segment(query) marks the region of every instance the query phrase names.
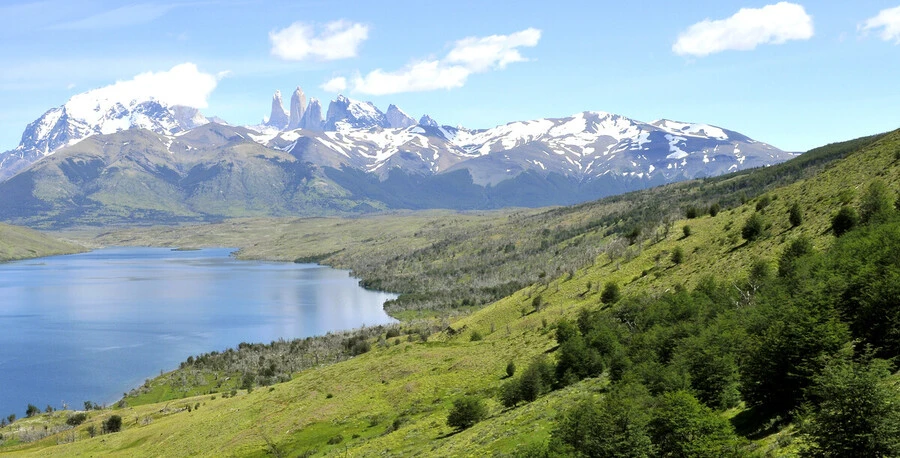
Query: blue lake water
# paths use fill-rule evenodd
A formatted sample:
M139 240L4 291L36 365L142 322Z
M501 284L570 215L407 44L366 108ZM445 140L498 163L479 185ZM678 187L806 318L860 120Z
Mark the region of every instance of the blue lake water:
M13 413L21 418L27 405L81 408L84 401L111 403L146 379L175 368L189 356L233 347L242 342L270 342L279 338L290 339L391 322L381 305L395 295L362 289L347 271L306 264L237 261L229 255L232 249L209 249L197 251L176 251L160 248L112 248L81 254L0 264L0 417Z

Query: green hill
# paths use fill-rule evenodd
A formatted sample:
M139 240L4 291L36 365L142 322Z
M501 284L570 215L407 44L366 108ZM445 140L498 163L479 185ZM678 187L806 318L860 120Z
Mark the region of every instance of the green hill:
M27 228L9 225L0 223L0 262L1 262L64 254L69 254L84 251L84 248L73 243L66 242Z
M845 420L834 406L847 401L844 393L860 393L855 405L876 406L860 412L855 422L887 456L896 452L900 420L888 406L897 400L896 367L881 360L900 354L896 280L900 274L900 225L894 204L900 187L900 131L818 149L782 165L720 178L677 184L576 206L543 211L478 214L417 214L347 220L237 220L215 225L137 230L102 235L101 242L185 245L239 244L242 256L323 262L352 269L367 284L404 293L388 310L401 317L432 316L358 334L367 345L355 352L348 344L335 362L295 372L289 382L258 386L267 374L328 347L324 340L242 347L226 355L197 355L175 371L149 381L115 408L88 413L87 422L69 430L62 426L70 412L42 414L0 429L0 451L23 456L121 455L354 456L547 456L555 452L601 454L605 446L676 456L791 456L808 446L837 447L853 442L852 428L827 429ZM482 400L487 417L460 431L446 425L453 403L461 398ZM865 218L863 226L836 238L832 219L845 206ZM122 416L123 431L90 437L110 415ZM335 338L335 345L359 343L353 335Z

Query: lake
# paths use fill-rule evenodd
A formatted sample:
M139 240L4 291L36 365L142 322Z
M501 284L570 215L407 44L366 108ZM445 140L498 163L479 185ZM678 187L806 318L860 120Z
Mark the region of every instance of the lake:
M0 264L0 417L13 413L22 418L29 402L42 410L47 406L81 409L84 401L111 403L147 379L176 368L189 356L237 346L240 342L269 342L283 338L287 340L395 321L383 311L382 304L395 295L365 290L346 271L308 264L239 261L229 256L233 249L207 249L196 251L175 251L163 248L111 248L87 253Z

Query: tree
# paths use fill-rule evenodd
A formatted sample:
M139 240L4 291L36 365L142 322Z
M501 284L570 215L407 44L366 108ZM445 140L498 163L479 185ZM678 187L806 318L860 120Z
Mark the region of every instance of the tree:
M611 281L606 283L600 297L602 302L606 304L612 304L616 302L621 298L621 294L620 289L617 283Z
M650 435L658 456L675 457L707 457L714 458L731 456L735 457L742 456L739 440L729 422L701 403L685 390L662 394L658 400L659 405L654 409L653 418L649 423Z
M9 414L7 418L9 424L10 424L14 423L16 419L16 415L14 414Z
M715 217L719 212L721 208L719 203L713 203L709 208L709 214L711 217Z
M851 230L859 223L859 215L854 208L844 205L832 219L831 226L833 233L838 237Z
M683 249L679 246L674 249L671 256L671 259L674 264L681 264L684 260L684 254Z
M122 425L122 418L118 415L111 415L107 420L102 423L103 433L111 433L120 432Z
M454 400L453 407L448 415L447 422L448 426L452 427L458 430L462 430L470 427L483 419L487 416L487 409L483 402L480 398L466 397Z
M36 406L32 404L28 404L26 411L26 418L30 418L40 413L40 409Z
M778 270L778 276L785 278L791 277L796 273L798 260L807 255L813 252L813 245L811 239L804 236L800 236L792 241L784 251L779 259Z
M790 207L789 212L789 221L792 227L796 227L801 225L803 221L803 216L799 206L796 202Z
M759 213L755 213L749 217L741 231L742 238L743 238L749 242L755 241L762 236L764 229L764 222Z
M514 362L510 360L506 367L506 371L507 377L512 377L515 373L516 367Z
M860 212L861 222L864 224L874 221L882 221L892 212L894 204L893 197L889 191L884 181L880 179L875 179L869 185L866 191L861 198L860 207Z
M812 393L820 399L817 410L804 428L809 445L803 452L804 456L823 457L875 457L900 455L900 398L900 389L891 379L890 363L884 360L873 359L867 353L858 361L853 361L853 348L849 344L835 357L829 358L820 375L815 377Z
M600 400L587 399L566 412L553 433L553 437L569 447L580 456L601 457L644 457L655 456L654 449L649 433L649 415L651 399L645 387L636 383L619 384L606 396Z

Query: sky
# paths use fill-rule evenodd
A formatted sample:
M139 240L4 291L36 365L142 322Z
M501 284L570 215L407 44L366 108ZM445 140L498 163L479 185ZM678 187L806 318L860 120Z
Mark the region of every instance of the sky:
M442 124L487 128L513 121L566 116L583 111L605 111L648 122L662 118L721 126L788 151L805 151L816 146L900 128L900 1L686 1L435 1L252 1L232 0L145 2L57 0L19 2L7 0L0 4L0 152L16 147L27 124L78 94L98 87L124 94L149 94L162 100L194 106L236 125L258 124L269 114L273 92L280 89L287 105L295 87L326 104L340 93L355 99L371 101L384 111L392 102L417 119L426 113Z

